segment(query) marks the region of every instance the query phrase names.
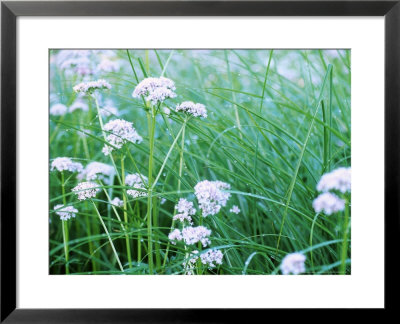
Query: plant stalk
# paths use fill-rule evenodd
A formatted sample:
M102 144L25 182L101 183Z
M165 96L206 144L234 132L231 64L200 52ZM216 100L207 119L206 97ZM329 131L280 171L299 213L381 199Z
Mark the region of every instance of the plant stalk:
M148 119L149 137L149 156L148 179L148 188L149 186L147 201L147 223L148 245L148 256L149 272L152 276L153 272L153 256L152 235L152 202L153 204L152 197L152 191L153 191L152 187L153 181L152 177L153 173L153 164L154 146L155 124L155 113L153 105L151 107L151 115Z
M129 266L129 268L132 268L132 260L130 244L128 232L128 225L127 204L127 200L124 189L122 194L123 198L123 209L124 209L123 213L125 226L125 237L126 245L127 255ZM121 175L122 181L121 185L125 187L125 178L124 161L124 157L121 157Z
M95 209L101 223L109 240L111 246L121 271L124 272L124 270L121 263L118 255L112 240L105 224L94 202L92 200L92 203Z
M69 248L68 244L69 240L68 223L67 221L63 220L62 221L63 242L64 244L65 264L65 273L68 274L70 273L69 268ZM66 207L65 188L65 184L64 173L65 172L61 171L61 182L63 199L63 203L64 207Z
M343 238L341 255L341 259L340 274L345 275L346 273L346 262L347 256L348 242L348 238L349 218L349 202L346 198L345 209L345 215L343 227Z

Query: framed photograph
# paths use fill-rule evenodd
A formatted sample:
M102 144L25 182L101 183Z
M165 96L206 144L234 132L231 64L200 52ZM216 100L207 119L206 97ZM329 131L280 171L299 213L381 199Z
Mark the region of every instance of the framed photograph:
M239 308L242 312L305 308L344 309L392 309L395 301L389 297L398 283L392 263L397 252L395 238L400 234L398 225L399 105L400 5L398 1L213 1L35 2L5 1L1 7L1 321L6 323L35 322L69 323L104 322L233 322Z

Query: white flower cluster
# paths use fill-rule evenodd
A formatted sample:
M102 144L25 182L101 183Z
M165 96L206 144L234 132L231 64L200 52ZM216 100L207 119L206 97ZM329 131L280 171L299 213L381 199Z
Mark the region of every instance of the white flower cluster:
M181 231L178 229L174 229L173 231L169 233L168 237L171 242L171 243L175 245L176 243L176 241L181 241L183 237L182 236Z
M240 213L240 210L238 206L235 205L234 204L230 210L231 213L238 214Z
M174 230L168 236L172 243L172 244L176 244L176 241L180 241L183 240L186 245L191 245L195 244L199 242L205 247L211 243L209 237L212 231L203 226L199 226L195 227L189 226L191 227L184 227L181 232L178 228Z
M207 111L204 105L199 103L194 103L190 101L186 101L176 106L176 112L182 111L192 115L195 117L200 117L207 118Z
M326 192L331 190L335 190L339 191L343 193L351 191L351 167L347 168L341 167L329 173L324 174L321 178L317 186L317 190L321 192Z
M317 190L323 193L318 196L313 202L313 206L314 210L318 213L323 211L325 214L330 215L337 212L345 210L345 200L342 199L335 194L329 192L330 190L334 190L343 194L351 191L351 167L347 168L341 167L329 173L324 174L317 185Z
M67 113L68 109L64 104L59 103L52 105L50 108L50 114L54 116L61 116Z
M216 266L217 264L220 265L222 264L223 254L220 250L210 250L200 255L201 262L204 264L206 264L211 268L217 267Z
M97 70L99 71L106 72L117 72L119 69L119 63L115 61L110 60L107 58L103 58L97 66Z
M136 183L143 183L143 181L147 182L148 178L145 176L141 174L137 173L133 174L130 174L126 175L125 180L125 184L129 186L133 186Z
M287 255L286 255L284 259L283 259L280 267L283 275L293 274L296 275L300 274L305 272L305 264L306 256L300 253L292 253Z
M64 206L63 204L59 204L55 206L54 207L55 212L59 217L60 215L60 219L65 221L71 218L75 218L76 217L76 213L78 213L78 210L72 206Z
M76 110L88 111L89 109L88 105L80 99L76 99L73 104L69 107L69 112L72 112Z
M109 122L104 126L104 131L109 133L106 137L106 141L115 147L120 148L128 142L136 143L140 143L143 139L137 132L133 126L133 123L121 119L117 119ZM105 155L109 155L113 151L113 147L105 145L102 151Z
M146 190L146 185L147 184L143 183L148 181L147 177L144 176L137 173L133 174L130 174L125 177L125 184L134 188L135 189L131 189L127 190L127 194L133 197L134 198L143 197L147 195Z
M75 74L75 73L83 76L92 74L93 72L90 61L87 57L81 56L83 57L77 57L68 59L63 62L60 66L61 69L66 70L66 74L68 75Z
M221 191L225 189L230 189L230 185L221 181L211 181L205 180L200 182L194 187L196 196L198 200L200 209L202 210L202 216L205 217L209 215L215 215L220 211L221 207L225 206L231 194L226 192Z
M184 241L186 245L190 245L195 244L200 241L204 248L205 247L210 244L211 244L211 240L210 242L209 237L211 234L211 230L203 226L199 226L195 227L189 226L191 227L186 227L182 229L182 236Z
M206 265L210 268L213 268L217 266L222 264L223 254L220 250L213 249L205 252L200 255L200 259L202 263L202 264ZM198 260L199 256L198 257L199 251L196 250L192 251L192 252L188 261L189 265L189 270L190 271L186 270L186 274L193 274L193 273L191 265L193 265ZM186 266L185 261L182 265Z
M94 161L94 162L89 163L85 168L78 176L78 180L85 180L90 181L99 179L100 180L104 180L108 183L110 183L108 179L114 175L114 169L112 166L99 162Z
M91 61L89 58L91 51L87 50L61 50L57 55L56 59L56 63L59 65L60 69L65 70L65 74L69 77L76 74L83 76L89 75L93 73L93 70L91 66Z
M330 215L337 212L344 210L345 206L345 201L334 194L329 192L327 192L320 194L313 202L313 207L316 212L319 213L323 211L326 215Z
M99 80L87 82L83 82L73 87L73 90L78 93L82 93L91 94L96 90L111 89L111 85L107 81L103 79L99 79Z
M100 190L98 184L97 184L93 182L82 182L72 189L72 190L77 196L79 200L83 200L87 199L94 198L96 195Z
M52 161L51 165L51 169L52 171L55 169L61 172L61 171L80 172L84 169L81 163L77 162L73 162L70 158L66 157L57 157Z
M192 216L196 213L196 209L193 208L193 203L188 201L181 197L178 203L175 207L177 210L179 214L177 214L173 217L173 221L178 220L183 223L186 220L189 224L193 225L192 220L191 216Z
M123 204L123 199L122 201L119 197L115 197L111 202L111 204L117 207L122 207L124 203Z
M146 101L151 101L153 105L155 105L169 98L176 98L175 88L176 90L175 85L173 81L165 77L155 78L150 77L143 80L137 85L132 94L133 98L138 98L141 96L145 96Z

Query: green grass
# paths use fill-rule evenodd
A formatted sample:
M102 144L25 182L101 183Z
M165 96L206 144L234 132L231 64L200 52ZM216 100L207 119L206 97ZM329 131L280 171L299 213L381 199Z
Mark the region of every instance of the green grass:
M284 256L295 251L306 254L306 274L334 274L351 272L351 234L345 232L351 222L350 208L332 215L316 214L311 204L317 196L316 185L323 174L337 168L351 166L350 50L114 50L111 59L120 65L115 72L98 72L84 79L78 73L61 67L59 50L50 54L50 105L60 103L70 106L77 97L72 88L80 82L103 78L113 86L111 90L95 92L100 105L89 95L82 99L90 106L88 111L77 110L61 116L50 116L50 162L57 157L69 157L85 166L93 161L109 164L116 170L112 183L101 183L102 189L92 201L80 201L70 190L79 183L75 173L64 172L64 181L60 172L50 171L50 214L49 261L51 274L155 274L184 274L183 262L187 261L188 253L182 244L171 245L168 238L178 198L187 198L198 207L193 188L201 180L219 180L231 184L229 202L218 214L204 218L197 212L193 219L195 225L202 224L212 230L210 247L219 249L224 253L223 264L212 269L196 264L196 274L280 274L279 266ZM122 149L113 151L112 159L101 152L105 139L97 112L109 98L118 109L118 116L102 116L102 123L118 118L132 122L143 139L141 144L127 144ZM164 76L175 81L177 98L167 99L156 114L156 108L143 99L133 98L132 93L136 85L147 76L156 77ZM149 178L150 195L136 199L126 194L125 175L138 172ZM184 114L174 112L175 106L184 101L198 102L206 105L208 117L186 120ZM53 209L56 204L72 205L79 210L76 217L63 223ZM94 52L87 57L94 67L103 54ZM111 206L110 200L117 196L125 201L122 207ZM238 215L228 212L235 204L242 210ZM165 106L172 110L169 117L161 112ZM109 235L103 230L103 221Z

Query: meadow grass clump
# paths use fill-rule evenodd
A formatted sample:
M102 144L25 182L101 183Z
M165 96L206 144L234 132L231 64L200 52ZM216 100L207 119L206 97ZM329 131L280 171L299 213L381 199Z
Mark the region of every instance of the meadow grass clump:
M50 191L49 211L50 215L50 274L235 275L276 275L351 274L351 75L350 50L148 50L50 50L50 159L49 163Z

